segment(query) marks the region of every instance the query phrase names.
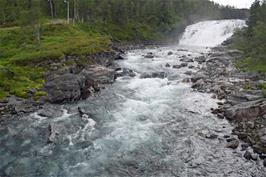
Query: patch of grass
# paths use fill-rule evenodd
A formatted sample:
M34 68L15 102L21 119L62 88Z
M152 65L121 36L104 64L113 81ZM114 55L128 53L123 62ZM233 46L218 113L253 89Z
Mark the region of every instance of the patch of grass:
M264 84L260 84L259 87L262 91L263 96L266 98L266 83L262 83Z
M256 59L249 57L246 58L241 60L238 60L236 63L237 68L244 71L250 71L262 73L266 73L266 60L260 59Z
M4 99L8 96L7 92L6 92L2 90L0 90L0 101L6 100Z
M40 40L38 41L35 35L35 31L31 27L1 28L0 31L0 99L3 99L10 94L15 95L19 97L26 98L28 97L28 92L32 89L42 90L41 89L44 83L44 75L49 69L45 64L50 62L59 61L67 55L78 55L78 56L94 54L100 52L110 50L111 41L109 37L93 32L84 31L80 26L74 26L63 24L46 24L40 28ZM40 91L34 95L38 98L46 94Z
M38 100L43 96L48 96L48 93L43 91L37 91L34 96L34 99L37 101Z

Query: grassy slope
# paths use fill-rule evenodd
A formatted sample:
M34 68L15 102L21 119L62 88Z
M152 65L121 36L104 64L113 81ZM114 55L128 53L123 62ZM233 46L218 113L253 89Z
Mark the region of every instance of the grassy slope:
M23 29L18 27L0 29L0 100L11 94L21 97L27 97L29 90L34 89L40 90L36 94L36 96L46 95L41 90L44 83L44 75L47 70L44 66L40 67L35 67L41 62L45 60L60 60L66 55L83 55L91 54L107 50L109 50L110 42L110 38L107 36L97 34L99 33L85 31L81 28L77 26L74 27L69 25L61 24L51 25L53 24L46 24L41 29L41 39L40 43L34 39L32 28L28 27Z
M266 59L265 46L266 36L264 32L266 28L264 27L263 26L264 30L257 30L255 34L257 34L252 39L248 39L246 36L246 31L238 31L234 36L233 44L229 47L238 49L244 51L244 57L236 61L236 66L239 70L246 71L256 72L259 73L266 74ZM262 89L265 96L266 98L266 82L259 87Z
M0 101L10 95L14 95L25 98L28 96L28 92L32 89L38 90L36 96L46 95L41 89L44 83L44 75L48 69L44 67L36 67L38 64L48 60L61 60L66 55L87 55L97 53L103 51L110 50L111 41L135 41L154 40L159 39L162 35L148 25L133 22L126 25L104 24L99 23L91 25L89 24L78 25L74 26L61 23L57 24L51 24L47 23L41 27L41 39L40 43L35 39L32 27L21 28L19 27L0 28Z

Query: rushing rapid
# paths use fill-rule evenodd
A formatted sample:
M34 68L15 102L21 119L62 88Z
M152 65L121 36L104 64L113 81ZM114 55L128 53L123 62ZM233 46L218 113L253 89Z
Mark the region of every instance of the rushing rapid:
M0 151L0 176L41 177L124 177L128 176L135 177L201 177L205 176L218 177L248 177L252 176L263 177L265 173L262 168L251 161L247 161L242 157L242 153L239 149L233 150L225 148L225 135L230 135L232 128L226 120L217 119L210 111L211 107L216 109L218 100L212 98L211 94L197 92L192 90L190 84L182 81L186 78L190 78L189 74L197 71L200 66L197 62L191 62L186 66L178 69L168 66L181 65L184 58L187 60L202 56L206 57L210 49L191 47L172 46L129 51L126 55L125 60L117 62L120 68L126 68L132 70L136 76L132 77L127 76L119 77L113 85L108 85L100 93L76 104L61 106L64 111L63 116L51 118L42 117L35 114L16 120L12 120L4 127L0 128L0 140L1 144ZM244 22L237 20L227 21L208 21L189 26L180 42L181 45L213 46L217 45L232 35L233 29L244 27ZM54 144L47 144L47 128L51 123L57 127L58 142ZM89 115L81 117L78 112L78 107L82 108ZM153 57L144 56L152 53Z

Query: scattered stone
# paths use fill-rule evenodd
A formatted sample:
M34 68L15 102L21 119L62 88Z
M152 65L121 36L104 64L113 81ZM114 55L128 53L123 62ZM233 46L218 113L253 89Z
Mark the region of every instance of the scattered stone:
M242 144L241 145L241 151L244 151L248 149L249 145L246 143Z
M230 139L230 135L224 135L224 138L228 139L229 137Z
M168 55L173 55L173 53L174 52L170 51L169 50Z
M170 67L172 66L168 63L164 66L166 67Z
M192 71L187 71L183 74L190 75L194 74L193 73Z
M37 112L38 115L42 117L52 118L59 117L63 115L63 111L56 106L45 106L45 107Z
M201 87L205 84L203 80L204 79L201 79L199 80L191 86L193 87L191 88L195 89ZM193 83L193 80L192 81Z
M180 63L182 64L179 66L184 67L188 66L188 63Z
M134 71L130 69L126 68L118 68L120 69L116 71L115 75L115 79L119 78L120 77L125 77L126 76L131 77L135 77L136 75Z
M206 58L204 56L200 56L200 57L195 58L195 61L199 63L200 64L201 64L206 61Z
M60 141L61 141L59 136L60 136L61 133L62 135L65 130L65 126L61 124L53 123L52 122L49 126L49 132L48 143L56 143Z
M184 58L180 59L180 61L189 63L190 62L194 62L194 60L190 58Z
M227 143L226 147L228 148L235 149L239 146L239 140L238 140L234 138L230 139L229 140L228 138Z
M148 53L143 57L148 58L150 59L155 57L153 53L151 52Z
M249 160L253 157L251 155L253 154L249 151L246 151L244 155L244 159L245 157L248 161Z
M113 60L124 60L125 58L119 54L113 58L115 59Z
M173 65L173 68L178 69L188 66L188 64L186 63L182 63L179 65Z
M258 159L258 154L254 153L251 154L251 159L255 161L259 160Z
M141 74L140 78L142 79L151 78L159 78L163 79L167 77L167 73L163 72L158 72L154 73L150 73L152 74L146 73Z
M209 134L205 136L207 139L217 139L218 137L218 135L214 134Z
M191 79L189 78L185 78L181 81L184 83L190 83L191 81Z

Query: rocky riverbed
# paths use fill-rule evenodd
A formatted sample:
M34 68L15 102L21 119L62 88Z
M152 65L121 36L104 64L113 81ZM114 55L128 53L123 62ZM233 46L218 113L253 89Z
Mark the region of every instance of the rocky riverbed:
M266 78L263 74L244 72L237 70L234 65L234 62L242 57L242 51L231 50L224 46L212 48L212 51L205 57L195 58L202 64L202 68L191 77L192 84L192 88L201 92L214 93L213 97L217 98L220 100L218 109L213 109L212 112L217 115L218 118L222 119L226 119L230 121L234 127L232 134L237 135L240 140L244 142L241 146L241 150L245 152L244 157L249 160L253 160L257 161L259 157L264 161L264 165L266 165L266 141L266 99L264 94L259 88L261 84L266 82ZM228 147L235 149L239 146L239 140L228 138Z

